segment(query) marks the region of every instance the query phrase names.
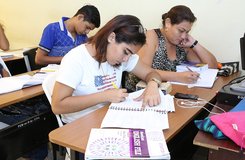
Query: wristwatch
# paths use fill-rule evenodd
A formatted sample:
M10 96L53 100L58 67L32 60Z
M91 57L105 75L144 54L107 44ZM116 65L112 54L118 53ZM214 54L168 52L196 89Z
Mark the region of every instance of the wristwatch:
M151 81L153 81L157 83L158 85L158 87L160 87L162 82L156 78L152 78Z
M194 42L190 47L191 49L195 47L197 45L198 41L196 39Z

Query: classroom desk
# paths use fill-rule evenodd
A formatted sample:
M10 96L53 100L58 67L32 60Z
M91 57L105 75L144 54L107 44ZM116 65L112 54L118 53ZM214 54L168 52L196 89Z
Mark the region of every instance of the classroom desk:
M26 66L23 55L23 49L19 49L15 50L11 50L3 52L1 52L0 53L1 56L1 53L8 53L13 55L13 57L7 58L2 58L5 63L7 66L9 70L12 75L15 75L27 72Z
M16 49L14 50L2 51L0 52L0 56L3 55L8 54L12 55L12 57L6 58L2 58L5 62L17 60L24 59L23 54L23 49Z
M0 100L1 98L0 104L0 108L2 108L9 105L22 101L29 99L33 97L37 97L36 96L44 94L44 92L41 85L36 85L38 86L34 86L30 87L20 90L12 92L5 94L0 94Z
M101 123L108 109L108 105L89 114L61 127L54 130L49 134L49 140L54 143L62 146L70 148L75 151L85 153L85 151L89 136L91 128L100 128ZM168 113L169 123L169 129L164 130L163 132L165 136L167 143L174 137L197 115L203 110L199 108L191 109L186 109L175 106L175 113ZM217 93L223 85L227 84L229 81L240 75L240 73L236 73L231 76L227 77L219 77L216 81L212 89L202 88L188 88L185 86L177 85L173 85L173 89L171 93L173 96L177 92L182 92L199 95L199 97L207 100L208 101L212 101Z
M23 57L17 56L13 55L15 56L8 58L3 58L3 59L5 63L11 61L17 60L21 60L25 57L21 56Z
M193 141L193 144L206 148L208 148L208 160L245 160L245 151L243 151L243 156L242 153L239 146L234 143L233 141L229 140L218 140L213 137L212 134L207 133L202 131L199 131L195 137ZM216 105L217 105L226 111L228 111L234 107L235 106L231 106L217 103ZM220 113L221 111L215 108L213 108L212 112Z
M0 104L0 108L2 108L9 105L22 101L44 94L44 92L41 85L36 85L38 86L34 86L19 90L12 92L11 92L4 94L0 94L0 100L1 98ZM28 74L32 75L35 73L33 72L28 72Z

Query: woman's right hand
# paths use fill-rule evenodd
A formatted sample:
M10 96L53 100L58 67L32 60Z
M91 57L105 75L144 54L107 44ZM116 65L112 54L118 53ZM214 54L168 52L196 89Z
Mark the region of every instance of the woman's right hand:
M186 72L175 72L177 73L178 81L184 83L193 84L191 83L196 83L196 82L198 79L200 75L198 72L184 71Z
M107 100L112 103L118 103L123 101L127 98L125 97L128 97L128 94L126 89L109 89L104 91L104 96L107 97Z

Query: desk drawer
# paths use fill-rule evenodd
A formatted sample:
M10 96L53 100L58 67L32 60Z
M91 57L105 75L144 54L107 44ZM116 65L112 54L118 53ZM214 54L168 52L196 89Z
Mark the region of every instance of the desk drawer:
M0 160L10 160L15 159L21 156L25 153L43 144L48 142L48 133L54 129L58 127L56 119L50 108L50 106L45 96L46 95L42 95L13 105L8 106L4 108L0 109L0 122L6 124L0 131Z

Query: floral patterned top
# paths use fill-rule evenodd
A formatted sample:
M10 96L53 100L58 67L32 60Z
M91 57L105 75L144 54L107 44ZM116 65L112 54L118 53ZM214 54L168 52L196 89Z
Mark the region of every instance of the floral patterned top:
M177 65L187 60L187 54L184 49L184 48L177 46L176 47L176 59L172 61L168 58L167 54L167 50L165 40L165 38L161 33L160 29L154 29L158 37L158 48L156 52L155 51L155 56L153 57L152 68L161 70L170 71L176 71L176 65ZM124 86L128 91L129 92L135 91L136 89L136 84L141 80L131 73L127 74L125 74L125 82Z
M161 33L160 29L155 29L155 31L158 37L158 50L157 50L153 59L152 68L161 70L172 71L176 71L176 65L177 65L187 60L187 54L184 49L178 46L176 46L176 59L173 61L170 60L167 56L167 50L165 40L165 38Z

